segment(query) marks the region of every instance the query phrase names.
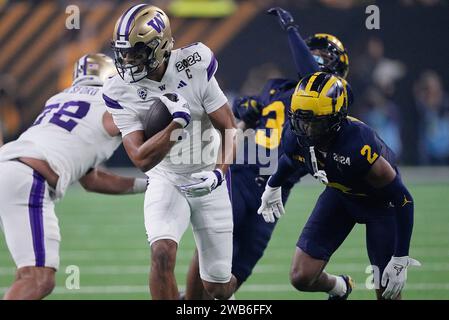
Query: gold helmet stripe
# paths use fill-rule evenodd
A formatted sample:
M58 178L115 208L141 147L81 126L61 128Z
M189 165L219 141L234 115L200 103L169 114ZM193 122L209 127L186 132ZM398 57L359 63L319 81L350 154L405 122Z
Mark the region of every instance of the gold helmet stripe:
M307 83L305 90L306 92L310 92L311 90L311 88L313 84L317 77L320 73L314 73L310 78Z

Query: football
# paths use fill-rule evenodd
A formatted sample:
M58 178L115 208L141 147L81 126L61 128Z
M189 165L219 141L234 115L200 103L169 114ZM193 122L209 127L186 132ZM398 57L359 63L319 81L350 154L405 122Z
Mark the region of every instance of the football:
M149 139L156 134L168 126L173 119L173 118L169 111L163 102L159 99L155 99L152 103L147 113L146 114L143 122L145 139ZM167 93L167 97L172 100L174 99Z

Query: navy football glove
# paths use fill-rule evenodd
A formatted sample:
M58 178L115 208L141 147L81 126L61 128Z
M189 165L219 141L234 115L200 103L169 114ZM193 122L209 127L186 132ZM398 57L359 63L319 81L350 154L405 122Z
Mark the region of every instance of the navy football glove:
M233 106L234 113L236 117L245 122L248 127L252 127L256 125L257 121L260 119L262 106L256 99L257 98L245 96L237 99L234 101Z
M278 21L284 31L286 31L293 27L295 28L297 27L291 14L287 11L279 7L274 7L267 10L268 14L277 16Z

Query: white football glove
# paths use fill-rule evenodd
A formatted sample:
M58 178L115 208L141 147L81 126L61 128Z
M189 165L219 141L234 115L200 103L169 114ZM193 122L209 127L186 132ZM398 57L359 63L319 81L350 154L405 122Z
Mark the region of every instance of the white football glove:
M160 99L168 109L172 116L174 121L180 124L184 128L189 124L191 117L188 103L181 95L174 93L170 93L164 95L160 97Z
M275 223L275 217L279 219L285 212L282 201L282 194L281 187L274 187L276 188L270 187L267 183L263 194L261 198L261 205L258 210L257 213L262 215L264 219L267 223Z
M190 176L201 181L196 183L185 185L179 186L179 189L188 197L200 197L206 195L210 193L220 185L224 180L222 171L220 169L216 169L212 171L202 171L198 173L195 173Z
M407 278L407 268L410 266L421 266L420 262L408 256L398 257L393 256L388 264L385 269L382 276L381 283L382 287L387 287L381 296L385 299L395 299L400 293L405 285Z

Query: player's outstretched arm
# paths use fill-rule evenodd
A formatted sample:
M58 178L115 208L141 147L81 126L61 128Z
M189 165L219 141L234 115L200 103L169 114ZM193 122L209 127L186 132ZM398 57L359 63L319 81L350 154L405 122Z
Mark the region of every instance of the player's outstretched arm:
M92 170L84 176L79 180L80 183L86 191L107 194L112 194L116 195L121 194L127 194L142 193L146 191L147 183L147 179L141 178L135 178L119 176L104 170L97 168Z
M282 192L281 187L287 180L296 170L296 167L292 164L292 160L286 155L288 154L283 154L279 159L277 171L270 177L266 185L265 190L262 196L261 201L261 205L258 210L257 213L262 215L264 219L267 223L274 223L276 219L274 218L280 218L285 212L283 205L282 198Z
M413 226L414 207L413 198L403 183L400 177L388 162L381 156L378 160L373 164L365 179L372 186L378 190L382 197L390 201L394 206L396 211L395 216L396 224L395 247L394 254L386 268L382 276L382 285L385 289L382 296L387 299L395 299L400 293L405 284L407 277L407 268L414 265L419 267L420 263L418 261L409 257L409 249Z
M295 23L293 18L289 12L279 7L270 8L267 12L268 14L276 16L281 27L281 28L287 32L289 44L290 48L299 78L301 78L306 75L312 73L319 71L319 66L312 55L308 47L299 32L298 27Z

